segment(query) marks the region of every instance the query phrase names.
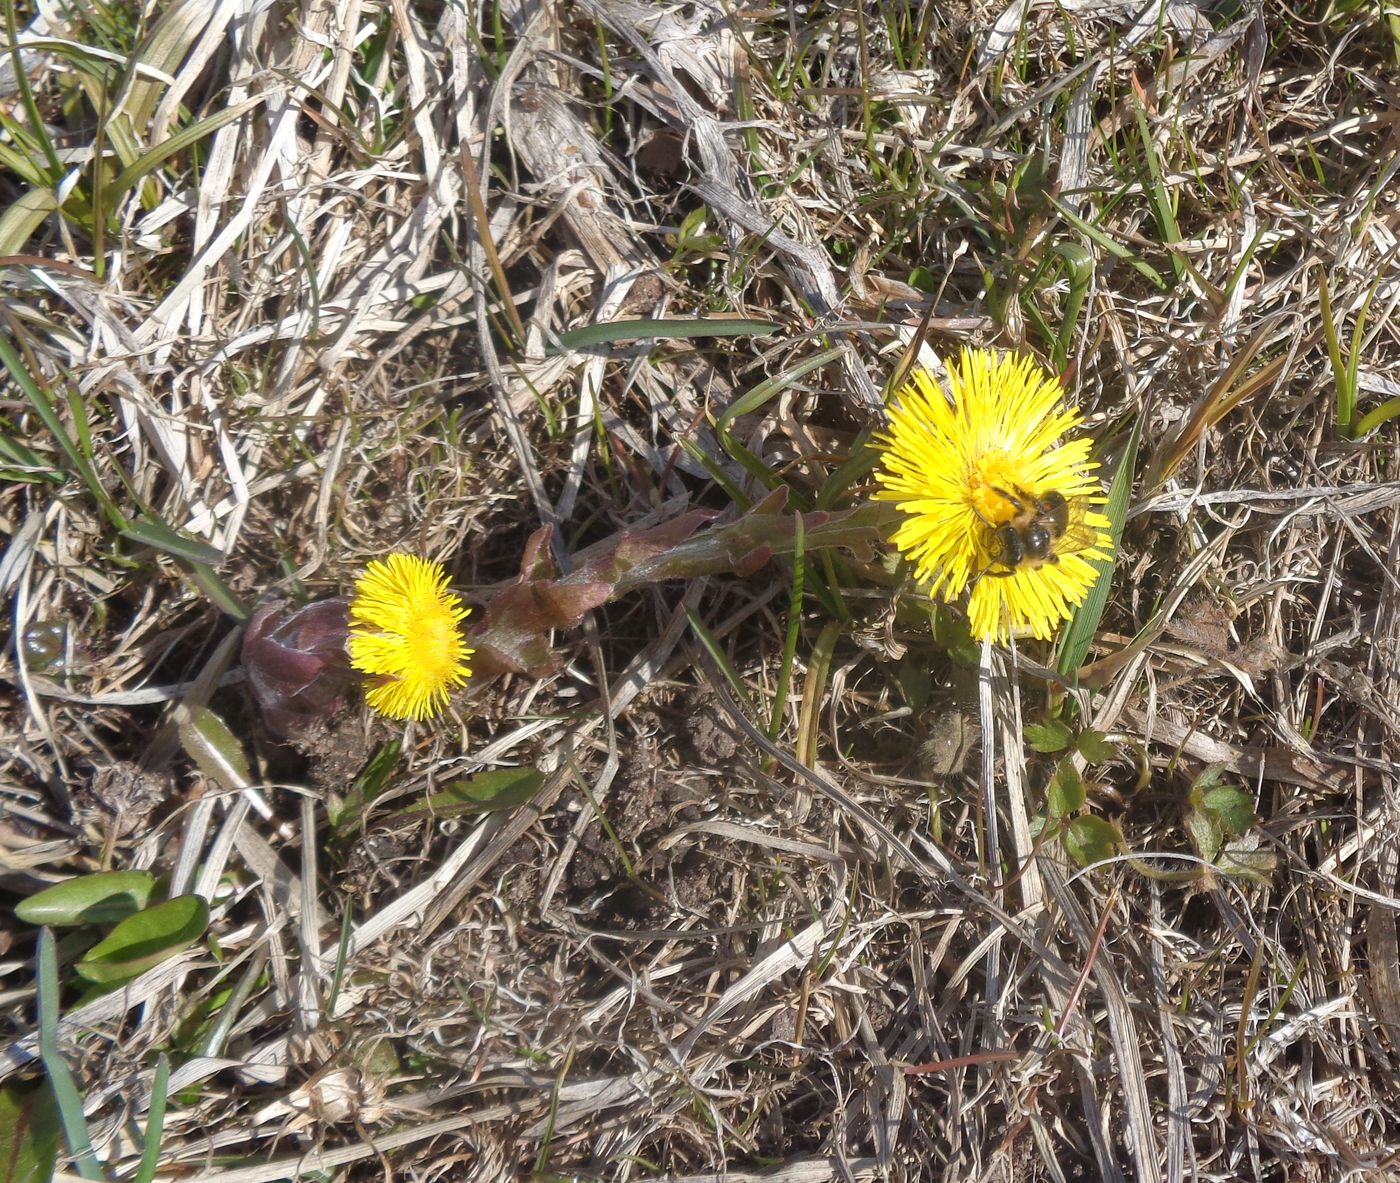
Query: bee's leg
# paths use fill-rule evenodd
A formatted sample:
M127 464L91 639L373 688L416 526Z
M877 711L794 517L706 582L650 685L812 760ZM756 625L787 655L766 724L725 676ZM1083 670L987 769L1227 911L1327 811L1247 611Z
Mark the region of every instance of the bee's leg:
M1010 525L1003 525L992 529L992 539L997 548L991 556L990 560L974 579L979 579L989 574L995 577L1010 577L1026 559L1022 539ZM992 570L996 565L1000 565L1001 570Z
M1014 574L1017 567L1023 560L1024 554L1020 537L1009 523L996 523L987 518L974 503L969 502L969 506L977 517L987 528L996 549L988 563L974 578L973 583L989 574L995 577L1007 577ZM1022 512L1019 502L999 487L989 486L999 495L1018 508L1018 512ZM997 564L1002 566L1002 570L991 570Z
M1006 566L1002 559L998 556L994 556L989 563L978 572L970 582L974 584L979 580L985 577L1000 578L1008 578L1016 574L1016 568ZM994 569L999 565L999 569Z

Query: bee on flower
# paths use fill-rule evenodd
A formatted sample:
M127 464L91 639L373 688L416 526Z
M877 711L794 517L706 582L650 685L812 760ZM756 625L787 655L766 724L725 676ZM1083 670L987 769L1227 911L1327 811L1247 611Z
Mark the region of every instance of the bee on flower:
M877 499L895 502L903 517L892 538L930 594L951 603L971 587L967 609L972 636L1004 642L1015 634L1047 639L1085 598L1100 574L1095 562L1111 559L1110 520L1092 507L1103 502L1086 439L1062 439L1082 421L1076 411L1064 405L1061 385L1032 359L981 349L966 349L948 369L950 381L946 394L929 372L917 369L889 406L889 425L873 442L880 455Z
M398 553L370 562L357 583L349 608L350 632L348 647L351 667L372 677L365 701L377 712L393 719L428 719L446 708L450 690L463 684L471 673L469 659L475 651L467 645L460 623L470 611L449 588L447 573L439 563Z

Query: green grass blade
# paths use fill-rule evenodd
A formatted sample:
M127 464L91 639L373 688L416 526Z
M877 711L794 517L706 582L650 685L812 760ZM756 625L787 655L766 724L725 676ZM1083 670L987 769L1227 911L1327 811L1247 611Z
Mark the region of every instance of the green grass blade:
M34 188L26 192L0 214L0 255L20 255L34 233L59 206L56 195L48 189Z
M1061 217L1108 253L1133 267L1161 291L1166 291L1169 285L1162 275L1146 262L1140 259L1129 249L1119 244L1064 203L1052 198L1052 203Z
M1177 244L1181 236L1170 194L1164 182L1164 171L1155 147L1146 112L1141 103L1136 103L1134 109L1144 156L1150 179L1148 190L1162 240L1167 244ZM1184 276L1184 270L1180 256L1173 252L1171 258L1174 271L1179 282Z
M121 535L131 541L161 551L185 563L192 578L211 602L226 614L239 621L246 620L250 613L239 598L216 574L214 567L224 561L222 553L209 545L181 534L159 519L149 514L120 530Z
M746 510L751 507L752 501L735 481L720 466L716 459L703 450L692 440L682 437L677 441L679 445L688 456L703 467L725 496L741 510Z
M1353 434L1355 438L1362 438L1386 422L1400 415L1400 397L1393 397L1364 415L1356 424Z
M103 1180L104 1176L91 1147L84 1116L82 1100L70 1071L58 1048L59 994L57 959L52 932L46 927L39 929L36 964L36 979L40 1054L57 1106L66 1141L78 1172L84 1179Z
M43 456L7 434L0 434L0 480L29 483L48 482L61 485L66 479L66 473L47 462Z
M1092 253L1079 241L1062 241L1051 249L1064 261L1069 282L1069 290L1066 296L1060 330L1056 339L1055 370L1063 370L1070 356L1074 332L1095 271L1095 265Z
M221 611L233 619L240 622L246 621L250 614L248 608L242 601L218 576L209 566L201 563L190 563L188 569L191 578L210 601Z
M861 432L851 446L848 458L826 478L813 503L815 509L829 509L855 485L862 481L871 474L879 462L879 453L868 445L874 429L868 428Z
M351 940L354 932L353 915L347 898L345 902L345 910L342 917L341 930L337 947L337 955L325 1006L325 1010L328 1015L334 1015L337 1001L342 988L349 957Z
M181 534L159 519L149 515L131 523L121 531L122 536L141 545L149 546L178 559L211 566L223 562L223 554L209 545Z
M1110 520L1114 557L1094 563L1100 574L1085 600L1075 611L1063 633L1057 663L1060 672L1069 676L1081 666L1095 637L1105 610L1112 583L1112 575L1120 545L1132 491L1142 420L1140 415L1133 427L1126 449L1114 475L1104 512Z
M717 640L697 614L687 604L686 611L688 622L698 641L723 674L737 700L748 705L751 710L753 705L748 691Z
M25 112L29 130L37 139L43 151L50 174L55 178L61 177L65 170L54 145L45 130L47 125L40 112L29 82L29 70L23 59L18 37L21 26L16 10L15 0L6 0L5 8L7 39L15 85L19 95L20 104Z
M1325 271L1320 271L1318 277L1319 314L1329 360L1333 374L1335 391L1335 425L1338 432L1343 438L1353 438L1356 413L1356 387L1349 382L1349 364L1343 359L1340 339L1333 313L1330 288Z
M729 427L737 417L753 412L809 373L845 355L845 348L827 350L760 384L734 401L722 414L716 424L716 430L722 435L727 435Z
M789 600L789 614L782 660L779 668L768 728L769 738L776 740L781 731L788 696L791 686L792 672L800 630L806 568L805 557L805 539L802 514L794 514L794 530L792 570L792 583Z
M263 102L263 97L256 97L195 122L138 156L116 176L108 188L108 199L114 201L156 169L166 160L206 137L224 125L238 118Z
M149 1107L143 1152L140 1165L133 1183L152 1183L159 1164L160 1152L167 1101L170 1070L168 1058L162 1053L158 1059Z
M198 1045L196 1054L213 1057L222 1055L227 1041L239 1020L245 1017L245 1006L266 969L267 953L263 951L254 954Z
M668 319L629 319L591 324L559 334L558 341L562 349L574 350L619 341L657 339L681 339L751 335L770 335L780 327L772 321L740 318L672 318Z
M12 179L31 187L47 187L47 180L41 170L35 167L32 159L23 152L11 147L0 141L0 167L12 174ZM11 129L3 126L12 121L0 120L0 127L7 131Z
M0 361L10 372L12 378L26 396L37 415L69 462L72 470L78 473L91 494L111 522L120 530L128 524L107 493L89 459L78 447L61 421L49 395L27 370L18 352L9 340L0 335Z

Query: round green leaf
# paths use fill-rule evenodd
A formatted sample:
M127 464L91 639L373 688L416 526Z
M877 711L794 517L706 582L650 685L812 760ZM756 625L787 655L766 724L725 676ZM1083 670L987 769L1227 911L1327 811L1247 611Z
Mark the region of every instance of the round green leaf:
M1062 751L1069 747L1072 737L1070 729L1061 719L1050 718L1042 723L1025 725L1024 732L1026 742L1036 751L1042 753L1054 753Z
M1104 733L1090 729L1083 732L1077 737L1075 744L1076 749L1089 763L1104 763L1115 759L1119 754L1119 748L1107 739Z
M1066 851L1075 861L1084 866L1110 858L1117 852L1121 842L1121 838L1116 828L1106 820L1093 815L1083 815L1072 820L1065 828L1063 840Z
M1051 817L1062 819L1076 813L1084 806L1087 794L1083 781L1071 760L1065 759L1060 763L1047 789L1047 804Z
M1209 789L1203 795L1203 809L1217 818L1226 831L1233 835L1243 835L1257 823L1252 796L1241 787L1226 784Z

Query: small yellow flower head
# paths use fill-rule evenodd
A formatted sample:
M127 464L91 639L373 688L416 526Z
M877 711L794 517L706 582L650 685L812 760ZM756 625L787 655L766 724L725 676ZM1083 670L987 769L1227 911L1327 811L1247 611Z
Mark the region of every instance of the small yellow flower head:
M445 709L451 689L460 685L471 675L468 660L474 651L466 645L460 622L470 613L459 597L448 589L448 577L440 563L398 553L370 562L356 586L349 610L351 625L349 652L352 667L376 678L365 698L372 709L393 719L427 719Z
M929 372L917 369L889 408L890 426L874 440L881 457L876 498L896 502L904 516L892 539L933 595L952 602L972 583L967 612L973 637L1005 641L1013 634L1048 639L1087 595L1099 574L1090 561L1111 558L1110 520L1088 506L1104 502L1085 439L1059 441L1081 418L1064 404L1060 383L1029 357L1019 358L981 349L966 349L949 369L950 389L946 395ZM1039 506L1044 523L1054 522L1048 554L1016 553L1003 526L1025 535Z

